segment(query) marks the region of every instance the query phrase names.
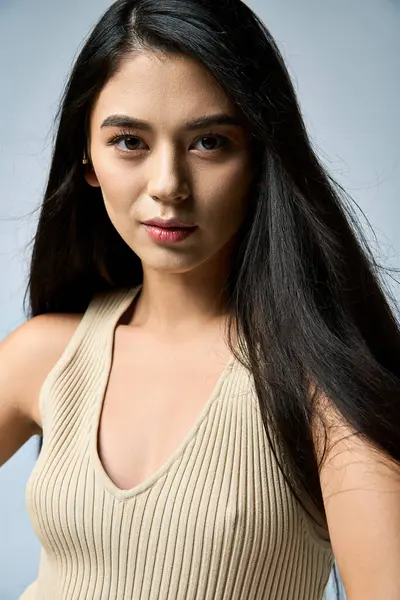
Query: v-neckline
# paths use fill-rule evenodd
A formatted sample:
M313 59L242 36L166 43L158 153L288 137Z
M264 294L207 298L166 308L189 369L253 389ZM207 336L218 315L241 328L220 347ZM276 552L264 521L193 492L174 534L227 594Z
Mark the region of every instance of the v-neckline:
M98 439L101 413L104 405L105 397L113 363L113 358L116 328L121 318L133 303L142 286L140 285L128 291L128 295L122 299L120 304L111 317L109 329L106 334L106 345L102 367L103 378L96 390L95 398L96 408L91 430L90 453L95 471L100 476L100 480L108 491L118 500L127 500L134 497L147 490L165 475L176 461L184 452L186 448L195 436L202 423L207 416L212 406L219 396L222 387L228 375L236 362L236 358L232 356L221 373L212 391L204 404L202 409L184 438L169 458L150 476L130 489L120 489L113 481L106 471L99 456Z

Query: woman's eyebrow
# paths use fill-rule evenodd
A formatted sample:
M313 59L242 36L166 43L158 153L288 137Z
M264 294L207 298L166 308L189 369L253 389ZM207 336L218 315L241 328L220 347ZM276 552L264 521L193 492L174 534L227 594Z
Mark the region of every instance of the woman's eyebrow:
M231 125L239 127L243 127L243 123L240 118L225 113L224 113L201 117L193 121L190 121L183 123L183 129L190 131L206 127L210 127L218 125ZM100 129L107 127L121 127L139 129L149 131L153 130L151 124L145 121L125 115L114 114L106 118L102 123Z

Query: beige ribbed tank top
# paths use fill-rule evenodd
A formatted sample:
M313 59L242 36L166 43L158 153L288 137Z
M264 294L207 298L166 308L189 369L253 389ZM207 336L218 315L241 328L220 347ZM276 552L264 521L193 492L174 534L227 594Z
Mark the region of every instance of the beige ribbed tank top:
M27 483L26 501L33 528L42 546L38 578L23 594L21 600L321 600L333 563L332 546L317 533L307 515L294 498L284 480L269 448L257 402L252 378L236 358L226 367L197 420L178 449L153 476L130 490L118 489L103 469L97 450L98 422L112 362L114 332L120 318L134 300L139 288L109 292L94 297L64 352L45 380L40 396L40 409L43 421L43 448Z

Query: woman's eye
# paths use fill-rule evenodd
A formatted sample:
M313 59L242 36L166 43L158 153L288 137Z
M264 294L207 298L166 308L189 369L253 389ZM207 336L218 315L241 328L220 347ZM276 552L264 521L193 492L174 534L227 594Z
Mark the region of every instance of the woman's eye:
M109 144L117 147L119 151L127 154L133 152L142 150L140 144L144 142L138 137L130 135L119 135L110 140ZM224 136L217 134L208 134L210 135L203 136L195 141L195 145L200 143L203 147L199 149L208 152L219 151L226 148L229 144L229 139Z
M134 136L119 136L121 137L115 139L113 143L113 144L117 146L122 143L125 145L125 148L118 148L123 152L128 152L138 150L138 143L140 144L141 140L138 138Z
M203 147L206 151L213 151L220 150L224 148L228 145L229 141L225 136L217 135L208 135L202 137L198 139L196 143L202 141ZM220 146L215 147L215 141L219 142Z

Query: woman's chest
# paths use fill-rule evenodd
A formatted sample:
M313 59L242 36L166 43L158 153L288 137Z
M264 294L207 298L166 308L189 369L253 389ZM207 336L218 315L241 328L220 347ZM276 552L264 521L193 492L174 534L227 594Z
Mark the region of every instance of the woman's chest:
M141 346L141 352L125 352L123 347L115 355L97 426L97 451L104 469L115 485L121 489L130 489L148 479L164 465L185 442L193 429L198 426L218 394L222 381L226 377L231 356L221 348L220 354L205 352L201 346L195 346L185 351L177 350L167 353L155 348Z
M206 557L205 574L219 570L222 559L228 561L223 569L236 571L244 559L254 568L248 584L263 572L267 560L275 570L281 547L297 549L292 542L302 535L293 500L287 492L268 447L260 415L254 404L254 390L237 361L225 368L223 362L201 369L197 362L189 359L174 367L172 360L154 361L149 371L138 359L128 374L122 355L116 354L106 388L103 381L96 382L84 369L69 406L63 402L65 390L72 383L67 379L55 387L43 405L53 405L54 410L46 414L47 438L40 458L28 485L27 502L33 525L48 557L53 561L68 561L74 555L83 556L89 570L100 556L103 569L119 556L124 563L137 564L139 574L159 560L159 554L179 552L170 568L200 568L199 556ZM95 451L96 412L91 409L102 401L103 411L98 430L99 456ZM180 393L173 393L180 381ZM69 426L60 429L61 422Z

